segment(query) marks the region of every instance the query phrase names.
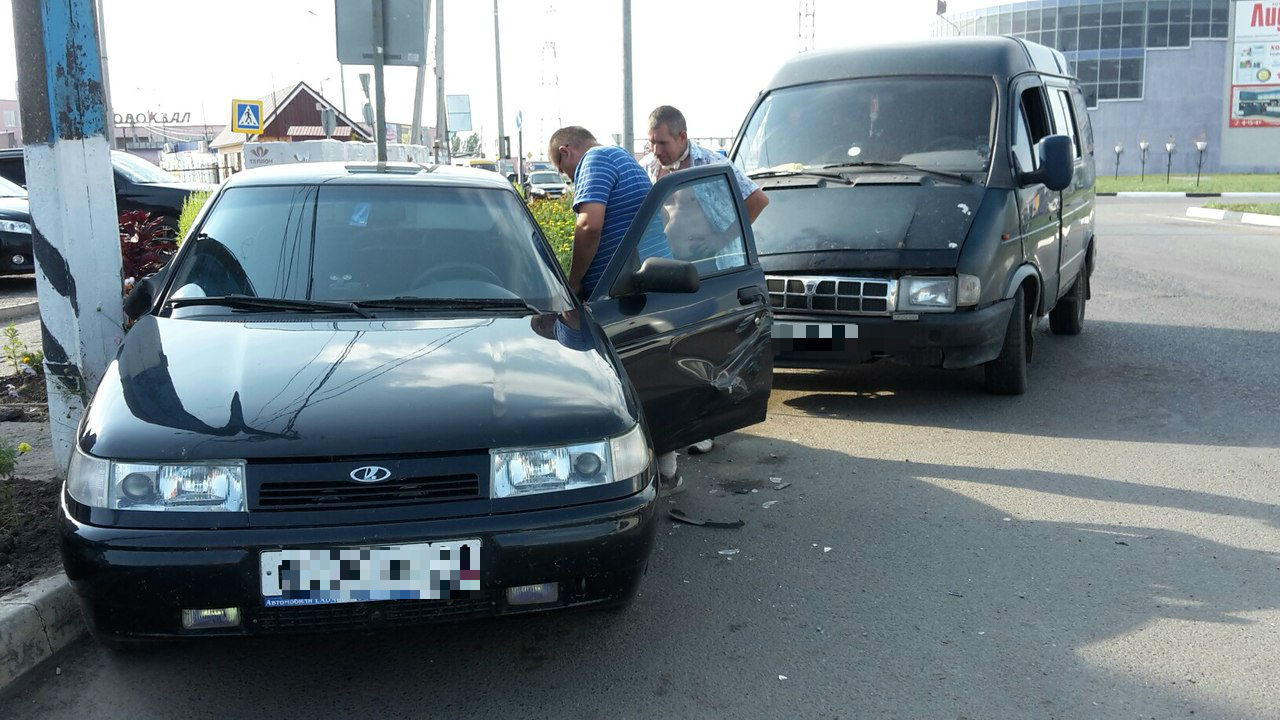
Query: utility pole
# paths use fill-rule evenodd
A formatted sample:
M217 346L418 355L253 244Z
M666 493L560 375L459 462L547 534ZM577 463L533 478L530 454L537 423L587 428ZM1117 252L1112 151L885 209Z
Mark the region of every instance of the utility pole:
M55 459L63 469L71 457L74 435L85 407L123 338L122 283L119 232L107 129L110 115L93 0L20 0L12 4L17 63L22 70L18 78L38 296L41 317L50 424Z
M445 164L449 162L451 150L449 143L448 123L444 79L444 34L443 30L444 10L444 0L435 0L436 8L436 96L437 118L437 136L439 144L439 149L437 155L437 164Z
M424 98L425 81L427 62L426 52L424 52L421 62L417 67L410 144L417 144L421 142L422 130L422 109ZM426 27L424 41L424 48L429 46L430 28L431 0L423 0L424 14L426 21Z
M383 163L387 162L384 74L384 0L371 0L373 5L373 41L375 97L375 126L377 157L377 162Z
M631 0L622 0L623 42L623 132L622 143L628 153L634 153L633 103L632 80L631 12Z
M500 53L499 18L498 0L494 0L494 31L495 53L498 129L498 150L497 155L499 172L501 169L501 161L508 155L504 146L505 140L504 117L502 94L502 77Z
M95 11L97 19L97 31L99 39L99 56L102 73L103 94L109 109L110 103L110 87L108 75L108 66L107 51L105 41L105 23L102 8L102 0L95 0ZM108 112L105 117L107 136L109 145L113 150L115 146L115 132L114 117L112 113Z

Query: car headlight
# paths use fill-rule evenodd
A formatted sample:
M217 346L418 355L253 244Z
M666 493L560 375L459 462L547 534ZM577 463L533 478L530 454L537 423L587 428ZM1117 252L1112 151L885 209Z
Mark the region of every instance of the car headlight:
M21 234L32 234L32 227L30 223L20 221L8 220L0 220L0 232L16 233Z
M534 195L543 195L547 192L545 189L537 187L532 187L530 192Z
M630 479L644 472L650 461L650 451L641 428L637 426L621 436L597 442L542 448L491 451L491 498L502 498L591 487Z
M899 282L899 311L945 311L956 308L956 289L957 279L953 277L902 277Z
M176 464L116 462L93 457L74 450L67 476L67 491L72 498L85 505L115 510L207 512L246 512L244 460L227 460Z

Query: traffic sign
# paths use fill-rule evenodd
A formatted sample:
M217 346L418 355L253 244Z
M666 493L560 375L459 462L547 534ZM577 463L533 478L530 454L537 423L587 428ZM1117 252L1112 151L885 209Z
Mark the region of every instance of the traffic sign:
M522 111L518 111L515 120L515 124L518 130L522 128Z
M232 128L233 132L259 135L263 133L262 116L263 105L261 100L238 100L233 100Z

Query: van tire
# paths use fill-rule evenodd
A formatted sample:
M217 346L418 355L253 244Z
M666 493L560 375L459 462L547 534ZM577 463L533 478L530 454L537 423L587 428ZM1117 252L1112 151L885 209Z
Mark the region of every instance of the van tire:
M1021 395L1027 390L1027 368L1030 351L1029 347L1030 323L1025 290L1019 289L1016 295L1006 330L1003 346L997 358L984 364L985 387L988 393L1004 395Z
M1051 332L1057 335L1068 335L1072 336L1080 334L1083 330L1085 317L1085 307L1089 292L1089 277L1087 267L1082 267L1071 289L1057 304L1049 314Z

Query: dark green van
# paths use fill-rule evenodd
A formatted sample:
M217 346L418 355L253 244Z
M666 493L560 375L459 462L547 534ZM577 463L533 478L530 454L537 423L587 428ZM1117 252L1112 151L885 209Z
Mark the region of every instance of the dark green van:
M735 142L731 159L766 191L771 204L753 226L775 316L775 367L836 368L883 359L914 365L953 368L984 366L987 389L1016 395L1025 391L1036 320L1047 315L1054 334L1081 333L1096 249L1093 139L1084 99L1063 55L1047 47L1009 37L944 40L800 54L782 66L758 98Z

